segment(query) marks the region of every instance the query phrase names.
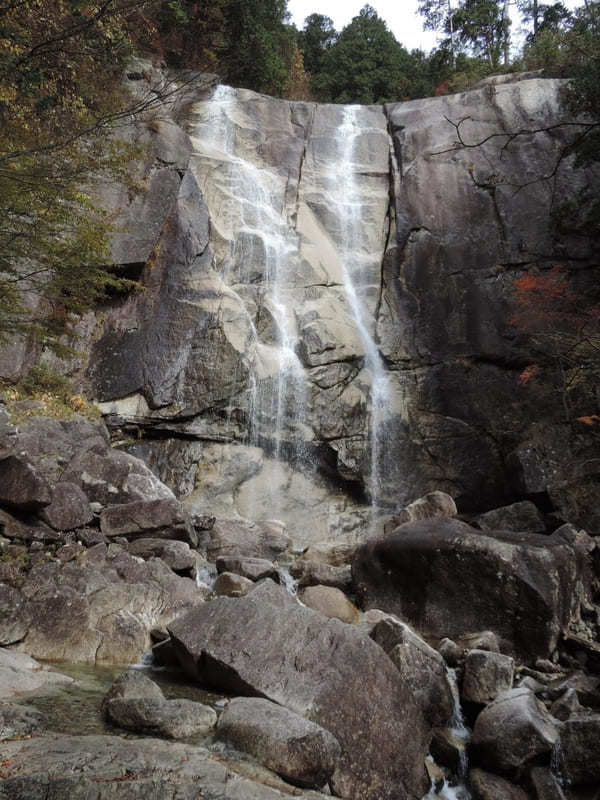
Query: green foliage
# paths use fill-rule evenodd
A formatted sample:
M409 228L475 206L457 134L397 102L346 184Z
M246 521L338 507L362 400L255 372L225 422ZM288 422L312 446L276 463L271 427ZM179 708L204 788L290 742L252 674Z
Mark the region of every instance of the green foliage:
M296 46L296 29L285 24L287 16L287 0L228 0L223 10L228 42L223 54L223 61L226 68L226 78L231 84L278 96L282 95L293 59Z
M66 398L73 393L73 388L68 378L62 375L45 363L38 363L32 367L22 384L22 388L27 394L32 395L39 393L48 393L53 394L62 398Z
M304 67L311 75L316 76L322 73L327 52L336 42L338 34L330 17L315 13L305 19L304 29L299 33L299 46L303 54Z
M152 23L147 32L156 50L164 57L168 64L174 67L198 70L208 70L217 68L227 45L226 26L224 12L227 0L163 0L154 6L150 15Z
M133 152L109 136L112 121L120 118L127 103L121 84L122 67L132 50L127 28L133 4L124 0L106 0L101 6L87 0L24 0L0 10L0 340L22 330L36 337L40 343L62 351L62 337L69 332L75 316L87 310L108 287L123 288L125 284L107 271L107 237L111 223L95 208L89 192L84 189L95 173L109 169L116 171Z
M360 12L343 30L332 45L325 49L322 62L322 71L313 75L312 86L320 100L337 103L380 103L402 99L409 94L410 86L408 71L410 57L406 49L399 44L384 22L370 5L365 5Z
M452 52L454 56L461 52L484 58L492 68L497 68L503 58L507 63L510 37L510 18L508 14L508 3L503 0L461 0L457 3L451 3L446 0L423 0L419 5L419 11L424 17L425 27L439 31L449 37L442 46Z

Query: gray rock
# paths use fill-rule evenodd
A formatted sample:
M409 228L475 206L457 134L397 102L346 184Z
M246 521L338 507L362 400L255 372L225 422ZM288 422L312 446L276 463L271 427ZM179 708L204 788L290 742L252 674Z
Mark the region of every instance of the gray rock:
M457 513L456 505L453 498L449 495L440 491L433 491L407 505L393 516L384 526L384 533L392 533L396 528L408 522L443 517L454 517Z
M7 507L23 511L35 512L50 504L52 498L50 486L43 477L24 456L9 455L0 458L0 504Z
M428 788L423 766L429 739L429 726L424 722L421 709L412 692L381 648L355 628L322 616L297 604L284 590L267 580L259 584L251 593L240 599L218 598L168 626L183 666L191 677L231 692L260 695L284 706L329 730L340 742L342 753L331 782L333 791L344 798L396 798L399 792L419 798ZM402 742L402 756L398 752L398 742Z
M550 656L556 647L559 635L578 614L578 603L588 579L586 542L567 543L561 536L543 536L505 532L493 534L476 530L458 520L438 519L405 524L400 532L369 541L360 547L353 560L353 579L361 608L379 608L395 614L431 636L456 638L469 631L488 628L504 642L509 652L525 661Z
M466 651L474 649L481 650L488 652L500 653L500 643L496 634L492 631L479 631L475 633L471 633L461 636L456 640L459 647Z
M54 530L65 531L83 527L93 520L93 512L86 496L80 487L73 483L63 481L55 484L52 490L52 502L42 510L41 516Z
M123 536L132 540L145 537L181 540L195 547L197 543L197 534L192 526L189 516L183 507L178 501L171 499L140 501L111 506L103 510L100 516L100 525L102 533L109 538Z
M20 590L26 599L31 620L25 641L18 646L39 659L80 663L113 664L135 663L150 646L149 630L157 626L164 626L181 612L203 602L206 595L191 579L177 576L162 560L154 558L144 562L131 556L118 546L99 544L81 553L77 560L63 565L53 562L36 566L29 572Z
M31 617L25 598L19 590L4 583L0 583L0 647L4 647L21 641L26 635L30 625Z
M144 674L137 670L128 670L116 678L103 699L102 706L102 710L104 714L108 714L108 704L115 699L126 700L141 698L158 702L161 702L165 700L163 692L157 684Z
M555 722L530 690L518 688L508 691L500 695L479 714L475 723L472 742L484 768L505 773L519 775L541 755L549 756L560 736Z
M230 556L219 556L216 560L216 568L219 573L228 572L235 573L252 581L257 581L263 578L270 578L278 582L279 576L276 568L272 562L261 558L254 558L232 555Z
M217 718L215 711L208 706L187 699L159 700L142 697L128 699L116 698L106 702L106 713L111 722L120 727L141 733L175 739L189 738L194 735L210 731L215 725Z
M290 566L290 573L297 581L299 587L318 585L331 586L347 592L351 587L352 582L351 569L349 566L335 566L318 561L302 557L293 562Z
M80 486L90 501L99 502L104 506L142 501L165 500L174 499L174 494L151 471L141 460L124 452L110 449L90 448L75 456L62 474L62 480L75 483Z
M104 698L102 704L102 711L110 721L120 727L142 733L176 739L189 737L196 734L208 732L216 724L216 713L210 707L188 700L166 700L160 688L146 676L137 671L128 671L117 678Z
M4 648L0 648L0 698L10 698L25 693L60 685L72 684L73 679L67 676L49 669L24 653L17 652Z
M530 800L529 795L520 787L515 785L504 778L490 773L480 769L472 769L469 774L470 781L478 799L479 800Z
M536 800L566 800L566 796L561 785L551 770L546 767L534 767L530 773L530 780L535 792Z
M236 698L229 703L219 720L217 728L218 736L240 750L249 754L290 782L301 787L320 788L330 779L341 753L340 745L332 734L318 725L273 702L257 698Z
M125 738L114 736L72 736L51 734L24 741L3 743L3 778L0 788L1 800L21 800L25 797L55 796L75 800L115 800L146 800L150 797L183 800L197 800L199 792L214 800L289 800L289 785L275 782L275 789L267 785L267 776L249 768L244 772L240 765L221 757L217 760L211 752L202 747L151 739ZM326 796L310 791L298 795L299 800L320 800Z
M334 618L349 624L356 624L359 619L359 613L354 605L341 590L333 587L316 585L307 587L301 590L299 594L299 598L304 605L329 618Z
M568 719L572 715L582 711L582 707L579 701L577 693L574 688L568 688L560 697L553 702L550 709L550 713L557 719L564 721Z
M254 558L261 558L271 560L275 560L291 548L291 540L285 534L280 525L267 522L253 522L237 519L218 519L211 530L207 531L201 542L205 547L208 559L216 563L218 556Z
M455 642L445 636L439 643L437 648L439 653L450 667L457 667L460 661L463 653L462 648Z
M497 653L493 653L480 650L472 650L467 653L465 662L462 689L462 699L471 702L482 704L487 704L496 698L500 693L511 689L513 684L514 660L510 657Z
M440 654L430 646L407 625L392 617L388 617L375 624L370 634L371 638L383 648L399 671L406 683L413 686L413 690L431 725L436 727L447 723L452 715L454 708L454 699L445 664Z
M560 766L563 776L570 782L574 784L590 784L596 786L600 783L600 714L579 714L571 717L562 723L560 735Z
M216 596L235 597L239 597L245 595L254 588L254 582L249 579L235 573L223 572L217 578L213 586L213 590Z
M491 510L476 517L474 522L483 530L505 530L544 533L546 528L544 521L537 507L530 501L523 501Z
M44 715L36 709L29 706L0 702L0 741L16 738L29 736L33 734L38 734L46 728L48 723Z
M133 540L128 546L128 552L132 555L147 559L153 557L161 558L172 570L178 573L191 573L196 567L198 563L198 554L190 549L189 545L185 542L174 540L168 540L157 538L144 538Z

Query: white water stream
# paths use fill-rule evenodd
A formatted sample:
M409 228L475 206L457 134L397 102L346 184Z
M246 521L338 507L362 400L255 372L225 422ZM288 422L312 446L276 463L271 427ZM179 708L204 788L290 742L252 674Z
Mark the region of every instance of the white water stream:
M383 443L383 422L390 408L390 386L386 371L374 337L375 320L368 310L364 294L359 294L358 284L365 250L365 237L364 200L357 176L361 169L368 170L368 164L360 165L359 138L369 131L359 124L360 106L344 106L343 119L336 136L336 146L339 158L331 165L331 182L329 192L334 207L342 223L341 254L343 285L350 310L364 350L366 368L370 374L371 382L369 443L370 456L369 492L373 508L378 505L384 472Z
M299 237L285 200L288 177L263 161L259 145L246 134L251 122L245 98L229 86L218 86L209 102L198 104L198 119L191 132L197 173L211 216L212 240L218 259L217 269L227 291L237 299L237 307L247 309L250 344L242 353L243 364L249 369L248 396L248 444L266 447L275 458L307 463L306 444L312 437L309 401L310 386L307 373L297 354L299 340L295 305L298 301L297 270L299 255ZM339 257L344 302L362 349L362 362L368 400L367 462L362 470L373 510L379 504L385 468L383 423L390 409L390 383L375 340L374 296L380 291L380 254L372 251L368 230L369 187L359 177L373 169L369 158L368 137L382 134L382 128L369 128L369 118L362 119L360 106L340 107L341 121L332 134L333 158L321 167L325 182L331 230L327 233ZM240 398L230 397L228 420Z
M252 361L249 404L249 444L272 443L275 457L280 457L284 439L297 449L302 439L302 424L306 415L307 385L305 372L296 353L297 333L293 310L286 300L290 263L298 248L297 237L285 214L285 185L275 173L250 161L238 147L236 132L240 113L235 89L222 85L217 87L211 100L208 118L194 131L195 152L214 163L211 177L228 187L220 197L218 208L211 208L211 222L218 235L229 242L228 253L220 268L223 282L234 291L242 293L245 304L250 293L258 311L270 318L272 333L268 344L262 343L253 320L248 320L254 337L249 357Z

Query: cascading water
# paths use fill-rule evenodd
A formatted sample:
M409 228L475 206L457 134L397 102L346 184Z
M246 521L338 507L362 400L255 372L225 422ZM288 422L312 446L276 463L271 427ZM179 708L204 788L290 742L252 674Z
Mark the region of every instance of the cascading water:
M343 286L350 310L364 350L364 362L371 378L370 417L370 433L369 437L370 461L369 490L372 506L376 507L380 499L380 489L385 470L385 460L382 446L383 438L383 422L390 408L390 386L384 365L374 338L374 318L369 313L364 296L365 286L361 294L361 271L369 257L364 236L365 224L363 210L366 199L360 189L357 176L361 169L368 173L369 164L361 164L359 148L360 137L368 133L368 128L359 124L360 106L344 106L342 122L337 131L336 144L338 158L332 161L329 192L334 207L341 221L341 232L340 249Z
M297 251L297 238L285 213L285 183L272 171L249 161L238 145L236 133L240 112L235 89L221 85L216 88L210 102L206 103L192 131L196 157L204 162L203 173L218 183L215 173L221 172L221 184L227 187L214 197L214 205L208 200L216 236L227 243L226 254L219 265L223 282L242 297L247 307L255 306L256 312L250 323L254 342L249 354L250 358L248 443L267 445L279 458L284 440L291 445L292 455L300 454L307 398L306 375L295 350L298 337L290 303L286 301L289 266ZM257 327L260 317L269 319L269 343L263 343ZM213 166L206 168L207 161Z
M442 800L470 800L471 794L467 786L468 772L467 746L471 738L471 731L466 725L460 702L460 698L455 670L448 668L447 673L448 682L451 688L453 700L453 713L448 726L448 730L456 740L459 757L458 772L456 776L457 780L450 781L446 779L441 787L437 789L433 787L423 800L434 800L438 798Z

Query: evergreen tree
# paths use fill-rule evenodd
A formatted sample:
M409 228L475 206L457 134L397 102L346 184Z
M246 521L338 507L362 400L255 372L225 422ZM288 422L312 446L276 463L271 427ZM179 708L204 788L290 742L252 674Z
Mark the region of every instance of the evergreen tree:
M311 76L318 76L323 70L325 58L328 50L334 45L338 35L335 29L333 21L330 17L315 13L305 19L304 27L299 36L299 45L303 55L304 67Z
M222 57L225 68L227 81L235 85L278 96L282 94L292 63L296 46L296 30L287 24L287 0L227 0L223 10L228 43Z
M343 29L334 45L326 51L322 72L313 78L313 85L321 99L337 103L380 103L402 99L409 94L410 84L407 73L410 57L406 49L399 44L384 22L370 5L365 5L351 23Z

